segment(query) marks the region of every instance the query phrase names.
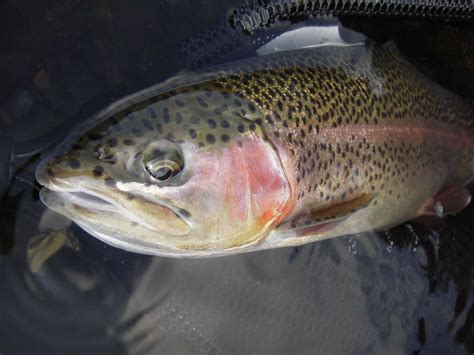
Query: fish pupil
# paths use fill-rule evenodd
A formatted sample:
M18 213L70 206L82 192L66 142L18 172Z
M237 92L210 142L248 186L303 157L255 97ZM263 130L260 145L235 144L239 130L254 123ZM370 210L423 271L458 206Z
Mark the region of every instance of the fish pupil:
M157 169L147 165L146 167L146 171L154 178L162 182L164 182L169 180L176 175L179 171L178 169L173 169L173 167L165 165L166 166L162 166Z
M154 175L154 177L162 181L166 181L167 180L171 177L173 173L171 169L167 167L163 167L159 169L158 170Z

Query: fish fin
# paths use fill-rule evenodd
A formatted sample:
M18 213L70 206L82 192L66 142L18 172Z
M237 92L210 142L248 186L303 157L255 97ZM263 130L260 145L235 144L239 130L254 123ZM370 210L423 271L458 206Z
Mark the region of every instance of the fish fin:
M421 217L426 216L435 216L439 218L443 218L449 215L458 213L466 207L468 206L471 200L472 196L467 187L449 187L448 188L444 188L433 197L428 200L420 210L419 214Z
M339 218L350 214L356 211L369 205L371 201L375 198L375 194L363 194L351 200L342 202L321 210L310 210L309 213L312 217L319 218L330 218L334 216L334 218Z
M347 218L353 213L368 206L375 197L375 194L364 194L351 200L342 202L323 209L314 209L299 215L294 218L289 222L293 231L299 236L318 235L334 228Z
M298 237L313 236L319 235L334 228L341 223L343 219L340 220L334 221L328 221L313 225L302 227L296 228L295 227L294 232Z

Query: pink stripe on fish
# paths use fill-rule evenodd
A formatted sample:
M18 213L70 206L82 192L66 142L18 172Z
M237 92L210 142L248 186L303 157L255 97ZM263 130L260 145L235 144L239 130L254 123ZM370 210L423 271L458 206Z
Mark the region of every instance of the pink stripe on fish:
M385 123L387 124L369 125L350 125L335 127L321 127L318 137L324 140L334 142L352 136L354 140L359 140L365 138L368 142L379 143L380 141L385 142L391 139L394 142L406 142L416 144L427 143L445 145L455 149L474 149L474 137L468 132L461 129L455 129L441 124L437 126L427 126L420 123L403 124L399 123Z

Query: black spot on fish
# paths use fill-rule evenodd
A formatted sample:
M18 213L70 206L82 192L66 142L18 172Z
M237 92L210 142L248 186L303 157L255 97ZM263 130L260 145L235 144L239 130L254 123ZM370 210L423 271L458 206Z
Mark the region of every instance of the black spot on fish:
M210 144L214 144L216 140L215 139L214 135L210 134L207 134L206 137L206 141Z
M207 122L209 127L211 128L215 128L217 126L216 121L212 119L208 119Z
M221 137L222 142L227 143L225 142L229 142L230 138L227 134L223 134Z
M197 96L197 101L201 107L206 108L209 106L202 98L198 97Z
M272 116L271 114L267 114L265 117L266 121L270 124L273 125L274 123L273 118L272 120Z
M175 99L175 104L179 107L184 107L185 105L186 104L182 101L177 99L176 101Z
M195 139L197 136L197 132L193 129L191 129L188 131L191 138Z
M256 110L255 106L251 103L250 104L249 102L248 107L250 111L251 112L255 112Z
M94 166L93 172L94 176L98 177L102 176L104 172L104 168L101 166L96 166L95 168Z
M80 161L76 159L72 159L68 161L69 166L74 169L78 169L81 165Z
M155 110L151 107L147 107L147 110L151 118L155 119L156 117L157 119L157 115Z
M245 132L244 131L244 125L242 123L238 123L240 124L237 126L238 131L241 133Z
M254 131L256 129L256 125L254 123L250 123L249 125L249 129L252 131Z
M229 128L230 126L231 125L227 122L229 121L223 120L222 119L221 124L222 128Z
M153 128L149 121L145 119L142 119L142 123L145 128L150 131L153 131Z
M135 199L135 196L132 194L128 193L127 196L127 200L131 200Z
M234 99L233 102L237 107L241 107L242 106L242 102L238 99Z
M161 135L163 132L163 125L162 127L161 123L157 123L156 128L156 129Z
M48 168L47 171L46 170L48 176L53 177L55 175L52 169Z
M221 106L217 108L214 111L215 114L219 116L225 112L225 111L229 108L225 106Z
M124 139L123 143L128 146L132 146L136 144L134 140L130 139Z

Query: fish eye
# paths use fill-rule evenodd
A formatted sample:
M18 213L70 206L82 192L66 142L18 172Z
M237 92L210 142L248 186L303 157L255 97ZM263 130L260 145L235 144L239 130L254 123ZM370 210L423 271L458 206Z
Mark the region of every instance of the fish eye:
M170 160L155 159L150 161L145 164L145 169L148 174L155 179L161 182L169 181L175 177L183 169L178 162Z
M169 183L174 180L174 178L178 176L184 167L184 156L179 146L172 142L166 140L162 141L156 141L149 144L144 151L141 162L144 171L152 181L159 183Z

